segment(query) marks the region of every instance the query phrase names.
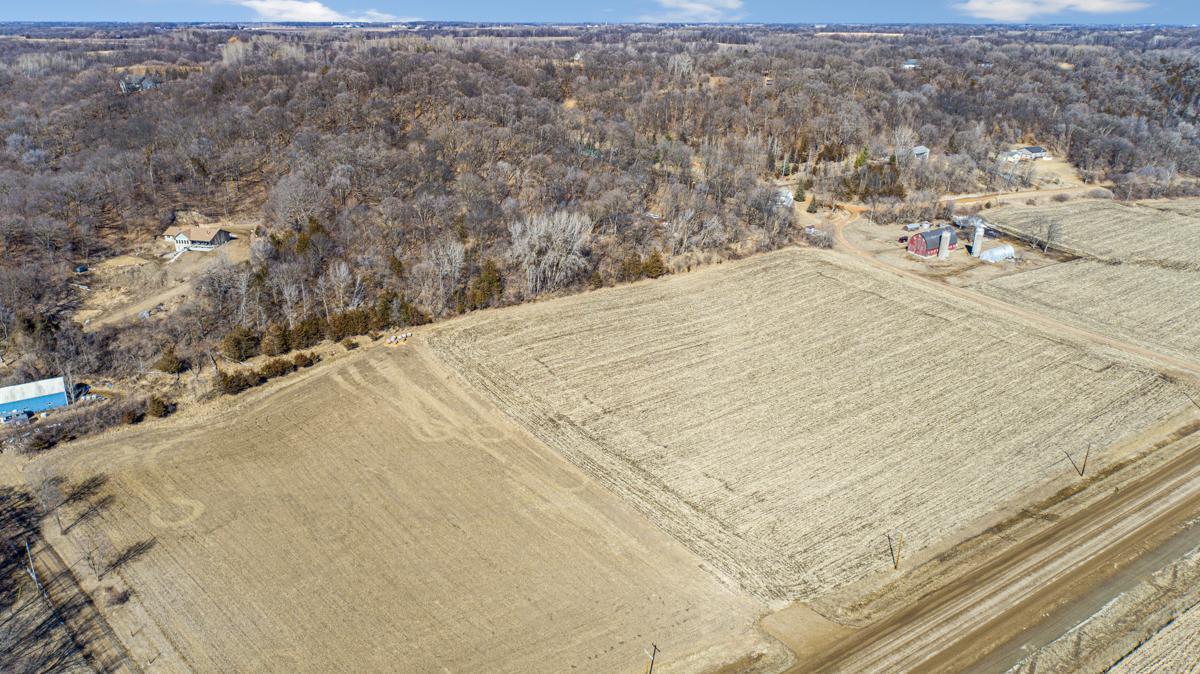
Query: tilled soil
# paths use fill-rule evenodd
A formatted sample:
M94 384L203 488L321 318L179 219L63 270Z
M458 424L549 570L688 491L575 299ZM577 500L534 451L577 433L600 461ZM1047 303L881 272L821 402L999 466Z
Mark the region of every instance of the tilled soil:
M435 329L429 340L440 356L509 415L745 588L765 600L807 600L892 566L886 533L901 532L908 552L933 545L999 506L1072 469L1064 454L1104 462L1104 447L1191 404L1181 388L1156 372L1101 351L995 317L985 309L833 254L795 248L668 279L470 316Z

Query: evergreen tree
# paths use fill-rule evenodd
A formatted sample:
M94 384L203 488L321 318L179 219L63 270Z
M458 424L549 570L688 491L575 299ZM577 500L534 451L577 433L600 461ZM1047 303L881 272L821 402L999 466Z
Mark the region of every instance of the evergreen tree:
M642 267L642 273L649 278L658 278L667 273L666 266L660 252L655 249L644 261Z
M868 150L864 146L861 150L857 156L854 163L854 168L858 169L863 167L867 163L868 159Z

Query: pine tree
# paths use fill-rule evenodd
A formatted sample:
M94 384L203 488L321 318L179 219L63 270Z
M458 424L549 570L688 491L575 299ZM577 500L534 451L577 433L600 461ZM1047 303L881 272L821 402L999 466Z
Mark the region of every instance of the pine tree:
M666 266L660 252L655 250L646 258L642 266L642 273L649 278L658 278L667 273Z
M858 169L862 167L867 164L868 158L868 150L864 146L861 150L855 160L854 164L854 168Z

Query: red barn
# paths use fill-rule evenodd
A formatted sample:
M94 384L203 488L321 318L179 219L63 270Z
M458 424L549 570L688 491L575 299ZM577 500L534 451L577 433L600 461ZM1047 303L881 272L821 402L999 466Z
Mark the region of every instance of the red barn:
M941 233L947 230L950 234L949 250L955 250L958 242L957 235L952 227L948 226L916 233L910 237L907 248L908 252L924 257L936 256L939 250Z

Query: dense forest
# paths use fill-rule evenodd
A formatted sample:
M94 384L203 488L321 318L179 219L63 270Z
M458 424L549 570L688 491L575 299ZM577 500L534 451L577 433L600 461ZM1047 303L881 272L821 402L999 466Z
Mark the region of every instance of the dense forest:
M306 346L316 339L414 323L560 291L655 275L705 259L779 247L802 236L776 181L783 177L821 203L860 199L877 211L907 207L935 211L942 195L1007 187L1028 178L996 157L1014 143L1039 143L1073 163L1086 180L1110 184L1121 199L1186 193L1200 173L1200 34L1184 28L1015 30L996 27L898 27L898 36L822 33L811 27L524 27L423 25L391 30L253 30L230 26L126 26L8 26L0 37L0 326L11 381L66 372L127 376L149 369L168 349L183 362L203 358L232 333L249 342ZM72 282L73 266L121 253L160 232L178 209L218 216L248 215L261 219L249 263L219 265L206 273L182 308L165 316L86 333L70 318L81 292ZM916 145L931 148L928 161L913 160Z

